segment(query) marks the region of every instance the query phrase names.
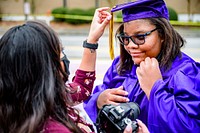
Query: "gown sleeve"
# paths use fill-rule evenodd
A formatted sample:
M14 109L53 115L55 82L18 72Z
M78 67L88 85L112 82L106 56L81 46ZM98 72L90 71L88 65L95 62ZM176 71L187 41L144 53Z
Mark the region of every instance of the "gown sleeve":
M149 130L158 133L158 132L167 133L179 133L188 132L186 133L200 132L200 63L187 63L171 77L166 80L158 80L154 85L150 94L149 105L148 126Z

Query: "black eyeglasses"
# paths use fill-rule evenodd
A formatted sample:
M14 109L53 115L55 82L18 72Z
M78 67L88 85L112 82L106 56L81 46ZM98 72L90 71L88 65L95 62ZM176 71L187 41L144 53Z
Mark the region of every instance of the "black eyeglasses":
M145 43L145 37L149 35L156 30L158 29L156 28L152 30L143 34L139 34L131 36L126 36L124 33L117 35L117 37L119 41L122 45L128 45L130 42L130 40L137 45L141 45Z

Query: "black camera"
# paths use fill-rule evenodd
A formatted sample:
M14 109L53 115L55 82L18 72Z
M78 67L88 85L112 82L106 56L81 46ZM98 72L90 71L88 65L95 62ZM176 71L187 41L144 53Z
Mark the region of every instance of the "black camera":
M98 116L96 121L96 125L98 133L123 133L124 130L128 124L131 124L132 128L132 133L136 133L137 129L138 129L138 125L136 121L137 118L140 113L140 109L137 103L133 102L128 102L130 103L120 103L118 106L109 104L108 105L104 105L100 111L99 110Z

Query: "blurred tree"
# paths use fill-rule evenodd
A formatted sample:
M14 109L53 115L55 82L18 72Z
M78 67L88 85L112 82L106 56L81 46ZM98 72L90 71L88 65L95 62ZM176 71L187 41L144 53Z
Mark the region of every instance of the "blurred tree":
M197 5L200 4L200 0L196 0L196 3L192 3L194 4L190 3L195 1L189 0L187 0L187 4L188 2L187 6L188 20L189 21L193 21L193 13L195 13L191 11L191 5L193 5L194 7L194 5L198 7Z
M36 9L35 1L37 0L30 0L31 6L31 13L34 14L35 14L35 7Z
M191 0L187 0L187 4L188 2L187 7L188 17L189 21L192 21L192 19L191 16L192 18L191 13L191 7L190 9L191 5Z
M99 0L95 0L95 8L99 8Z
M167 9L168 7L169 16L169 20L172 20L177 21L178 19L178 15L176 11L172 8L168 6Z
M63 0L63 7L67 7L67 0Z

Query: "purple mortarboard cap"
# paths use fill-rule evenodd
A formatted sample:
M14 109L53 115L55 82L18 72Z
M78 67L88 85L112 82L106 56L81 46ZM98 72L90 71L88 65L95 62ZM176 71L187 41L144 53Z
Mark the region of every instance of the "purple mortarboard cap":
M165 19L169 20L169 16L167 8L165 2L162 0L138 0L134 2L131 2L123 4L117 5L113 8L112 8L111 12L116 12L114 11L122 10L123 23L124 22L128 22L134 20L146 18L167 18Z

